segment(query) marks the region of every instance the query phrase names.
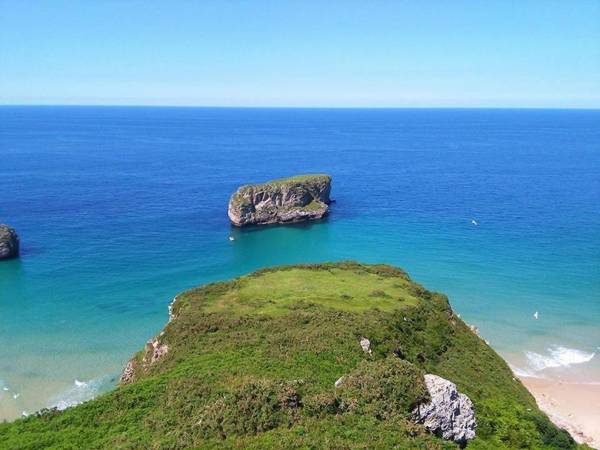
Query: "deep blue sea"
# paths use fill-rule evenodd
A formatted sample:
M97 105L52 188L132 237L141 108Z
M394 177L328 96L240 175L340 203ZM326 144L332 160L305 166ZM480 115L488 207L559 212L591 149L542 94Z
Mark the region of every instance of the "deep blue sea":
M241 109L118 107L0 107L0 221L15 227L21 236L22 258L0 262L0 420L13 418L46 406L67 406L111 388L126 360L165 325L168 305L178 292L206 282L225 279L268 265L350 259L397 264L428 288L444 292L465 321L478 326L483 337L512 364L516 372L600 383L600 110L355 109ZM326 172L332 175L334 204L329 219L308 225L241 230L231 228L226 213L228 198L238 185L307 172Z

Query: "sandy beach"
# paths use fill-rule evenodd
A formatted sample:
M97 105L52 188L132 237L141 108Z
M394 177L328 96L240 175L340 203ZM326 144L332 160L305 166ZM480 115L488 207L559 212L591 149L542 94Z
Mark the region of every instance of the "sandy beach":
M536 399L539 407L545 412L556 425L569 431L574 438L580 443L584 443L596 449L600 449L600 384L580 384L563 382L556 380L526 377L521 377L522 381Z

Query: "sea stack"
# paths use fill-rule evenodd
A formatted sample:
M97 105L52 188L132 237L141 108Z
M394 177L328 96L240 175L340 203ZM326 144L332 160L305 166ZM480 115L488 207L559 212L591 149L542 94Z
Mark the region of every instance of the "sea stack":
M19 255L19 239L16 231L12 228L4 224L0 224L0 260L14 258Z
M274 180L259 184L254 184L241 186L231 197L229 202L228 213L231 222L237 226L275 224L289 223L320 219L326 215L329 210L331 185L331 176L324 174L311 174L307 175L298 175L286 178Z

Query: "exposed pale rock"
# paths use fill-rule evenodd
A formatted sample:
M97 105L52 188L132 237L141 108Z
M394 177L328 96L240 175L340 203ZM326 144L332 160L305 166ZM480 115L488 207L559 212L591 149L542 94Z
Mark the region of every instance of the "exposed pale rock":
M144 370L158 361L168 353L169 348L167 344L161 344L159 339L163 336L164 332L160 332L159 336L147 342L144 355L141 362L141 369ZM126 384L131 382L134 380L136 367L136 362L135 358L129 361L122 372L120 379L120 384Z
M365 337L362 337L360 341L360 345L363 351L368 354L371 355L372 353L370 340Z
M134 365L134 361L130 360L125 367L121 375L120 380L119 380L121 384L127 384L133 381L135 370Z
M19 254L19 238L15 230L7 225L0 224L0 260L5 259L16 258Z
M146 345L146 352L144 356L144 364L153 364L156 362L168 353L168 345L160 343L158 339L150 340Z
M455 384L441 377L427 373L424 378L430 396L432 401L418 405L413 411L413 417L416 422L421 423L429 430L445 439L454 441L463 446L471 439L475 437L477 424L473 405L471 401L466 395L459 393Z
M232 223L237 226L287 223L319 219L325 216L329 211L331 183L331 177L327 175L299 175L293 177L256 184L241 186L230 198L228 209L228 215Z

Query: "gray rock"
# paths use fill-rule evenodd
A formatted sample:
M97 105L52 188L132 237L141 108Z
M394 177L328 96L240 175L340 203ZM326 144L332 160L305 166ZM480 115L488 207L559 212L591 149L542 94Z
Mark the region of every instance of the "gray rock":
M155 363L168 353L169 348L167 344L162 344L158 341L160 336L156 338L147 342L143 362L146 365L151 365Z
M19 253L19 237L14 229L6 225L0 224L0 260L5 259L14 258L18 257Z
M125 367L122 372L119 380L121 384L128 384L135 380L136 370L142 372L146 371L154 364L163 358L169 351L169 347L166 343L161 343L161 339L165 335L165 331L163 330L155 337L147 342L144 350L144 354L139 364L135 357L130 360ZM172 304L176 301L177 297L175 298L169 307L169 312L170 320L172 320Z
M120 377L120 383L123 384L127 384L133 381L135 374L135 366L134 361L132 358L127 364L122 373Z
M360 345L363 351L368 354L371 355L372 353L370 340L365 337L362 337L360 341Z
M127 384L133 381L135 377L136 370L146 371L151 366L156 363L168 353L169 349L168 345L160 342L160 340L164 334L164 330L158 336L153 339L148 341L146 345L143 358L142 357L141 364L136 363L136 357L130 360L125 367L120 377L120 384Z
M319 219L325 216L329 211L331 183L331 177L327 175L299 175L293 177L270 181L265 183L241 186L231 197L228 208L228 215L232 223L237 226L272 224L296 222Z
M458 392L455 384L445 379L428 373L425 377L425 383L431 398L430 402L418 405L413 411L413 418L416 422L421 423L429 430L435 434L445 439L454 441L462 446L475 437L477 424L473 404L467 396Z

